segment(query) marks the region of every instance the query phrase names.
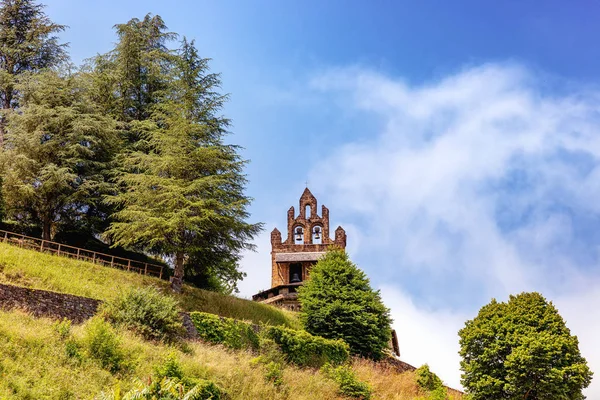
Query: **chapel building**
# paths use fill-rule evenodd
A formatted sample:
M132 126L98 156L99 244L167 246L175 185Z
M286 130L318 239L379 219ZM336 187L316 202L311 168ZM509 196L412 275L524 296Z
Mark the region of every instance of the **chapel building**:
M297 288L303 284L309 277L312 266L324 255L328 248L334 246L345 250L346 244L346 234L343 228L339 227L335 230L334 239L330 239L329 209L323 205L321 209L321 215L317 214L317 200L307 187L299 199L299 208L297 216L293 206L288 210L287 219L287 238L283 242L281 233L276 227L271 233L271 243L272 247L271 256L271 288L253 296L253 300L295 311L299 310L300 306L297 297Z

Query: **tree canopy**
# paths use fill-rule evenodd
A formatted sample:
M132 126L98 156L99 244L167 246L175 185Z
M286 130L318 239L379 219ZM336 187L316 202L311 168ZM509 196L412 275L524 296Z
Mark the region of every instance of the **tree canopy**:
M170 31L160 16L151 14L115 25L117 40L112 51L89 58L79 70L69 64L65 45L56 37L65 27L50 20L43 12L44 6L30 0L0 0L0 105L4 110L0 117L0 178L3 184L2 198L8 222L13 226L48 240L78 238L97 242L104 241L103 246L122 247L162 258L174 266L173 289L180 290L183 278L204 288L226 291L236 291L236 283L244 277L238 265L242 250L254 248L250 241L262 228L261 224L247 222L250 199L245 193L246 178L244 171L247 161L241 158L239 146L226 142L230 121L220 113L229 96L220 92L220 75L209 70L209 59L200 57L194 43Z
M373 290L365 273L352 263L344 250L331 250L321 259L317 263L310 272L310 278L299 288L298 295L301 306L300 316L306 330L312 334L333 339L342 339L347 343L354 354L373 359L382 359L391 337L391 319L388 310L382 302L379 291Z
M506 303L493 300L482 308L474 319L466 322L465 327L459 332L462 376L462 385L474 400L514 399L527 400L537 400L554 399L574 400L585 399L581 391L591 383L592 374L579 350L577 337L572 335L554 305L538 293L522 293L511 297Z

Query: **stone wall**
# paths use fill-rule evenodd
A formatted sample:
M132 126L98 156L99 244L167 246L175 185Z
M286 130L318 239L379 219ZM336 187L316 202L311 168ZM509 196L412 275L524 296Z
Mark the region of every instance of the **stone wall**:
M24 310L32 314L37 317L45 317L59 319L65 318L70 320L75 323L81 323L95 315L102 301L80 296L35 289L26 288L12 285L0 284L0 309L8 310L16 308ZM199 338L195 327L191 321L189 313L181 312L182 322L186 332L185 338L192 340Z
M7 310L15 308L23 309L38 317L47 317L61 319L66 318L76 323L80 323L94 316L101 302L94 299L42 290L33 289L10 285L0 284L0 308Z

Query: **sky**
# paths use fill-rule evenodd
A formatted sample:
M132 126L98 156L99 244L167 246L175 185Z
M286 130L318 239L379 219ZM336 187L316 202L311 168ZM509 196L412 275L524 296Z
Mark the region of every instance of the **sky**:
M287 208L297 204L306 182L320 203L329 207L333 231L339 224L347 230L349 255L366 272L390 309L399 339L402 359L416 366L426 363L449 385L460 388L458 330L493 298L503 301L522 291L538 291L554 303L574 335L579 336L581 353L600 375L600 311L600 94L600 2L444 1L273 0L269 1L86 1L48 0L46 12L56 22L69 26L60 38L69 43L73 62L78 66L84 59L110 50L116 40L112 26L149 13L161 15L171 31L194 40L202 56L211 58L212 71L222 73L223 91L232 97L223 112L234 121L228 141L244 146L243 155L248 161L248 194L253 198L251 222L265 222L265 231L256 240L257 252L246 254L241 264L248 276L240 285L240 296L247 297L270 286L270 230L285 228ZM600 398L599 376L585 392L590 399Z

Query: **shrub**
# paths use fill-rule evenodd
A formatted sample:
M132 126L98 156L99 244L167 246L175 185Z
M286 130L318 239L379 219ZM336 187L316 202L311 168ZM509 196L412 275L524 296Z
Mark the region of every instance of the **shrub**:
M348 345L342 340L336 340L326 339L318 336L314 336L305 331L293 330L281 327L264 327L264 335L271 339L278 345L288 361L301 366L319 367L326 363L339 364L344 362L348 359L349 355Z
M271 361L265 365L266 371L265 377L267 381L271 383L275 386L278 387L282 386L284 382L283 379L283 373L282 364Z
M163 363L155 368L155 376L160 379L165 378L176 378L180 380L184 379L184 374L181 365L178 360L175 354L171 353Z
M391 319L388 310L382 302L379 292L372 289L368 279L363 271L350 261L345 251L341 250L334 250L328 252L315 266L311 271L311 276L298 291L298 297L302 307L300 312L300 316L305 328L309 333L331 339L342 339L349 345L351 353L376 360L381 359L384 355L391 337Z
M162 294L154 287L131 288L105 304L103 308L103 314L109 321L123 326L139 334L146 339L154 340L173 341L183 333L183 326L176 300Z
M248 323L207 313L197 312L191 312L190 317L196 328L200 337L204 340L210 342L224 345L229 348L238 349L246 348L257 349L259 346L259 339L252 325Z
M102 367L112 372L117 372L121 370L126 366L125 359L125 355L121 345L121 341L118 335L108 323L98 317L94 317L88 323L85 329L85 333L83 339L83 344L87 354L89 357L98 361Z
M339 393L346 396L367 400L371 398L372 391L369 385L365 382L359 381L349 366L345 365L342 365L335 367L330 364L325 364L322 369L323 373L329 378L333 380L339 384Z
M424 390L428 391L432 391L440 387L443 387L443 384L441 380L435 373L431 372L428 365L424 364L415 371L417 378L417 382L418 386Z
M199 380L190 390L177 379L165 378L158 380L154 380L150 379L148 383L143 382L138 380L134 389L121 396L118 388L112 395L102 394L97 398L103 400L140 400L144 399L179 400L219 400L224 398L224 393L214 382L207 380Z
M418 386L429 393L428 399L433 400L444 400L448 398L447 390L444 386L442 380L434 373L430 370L428 365L424 364L415 371Z

